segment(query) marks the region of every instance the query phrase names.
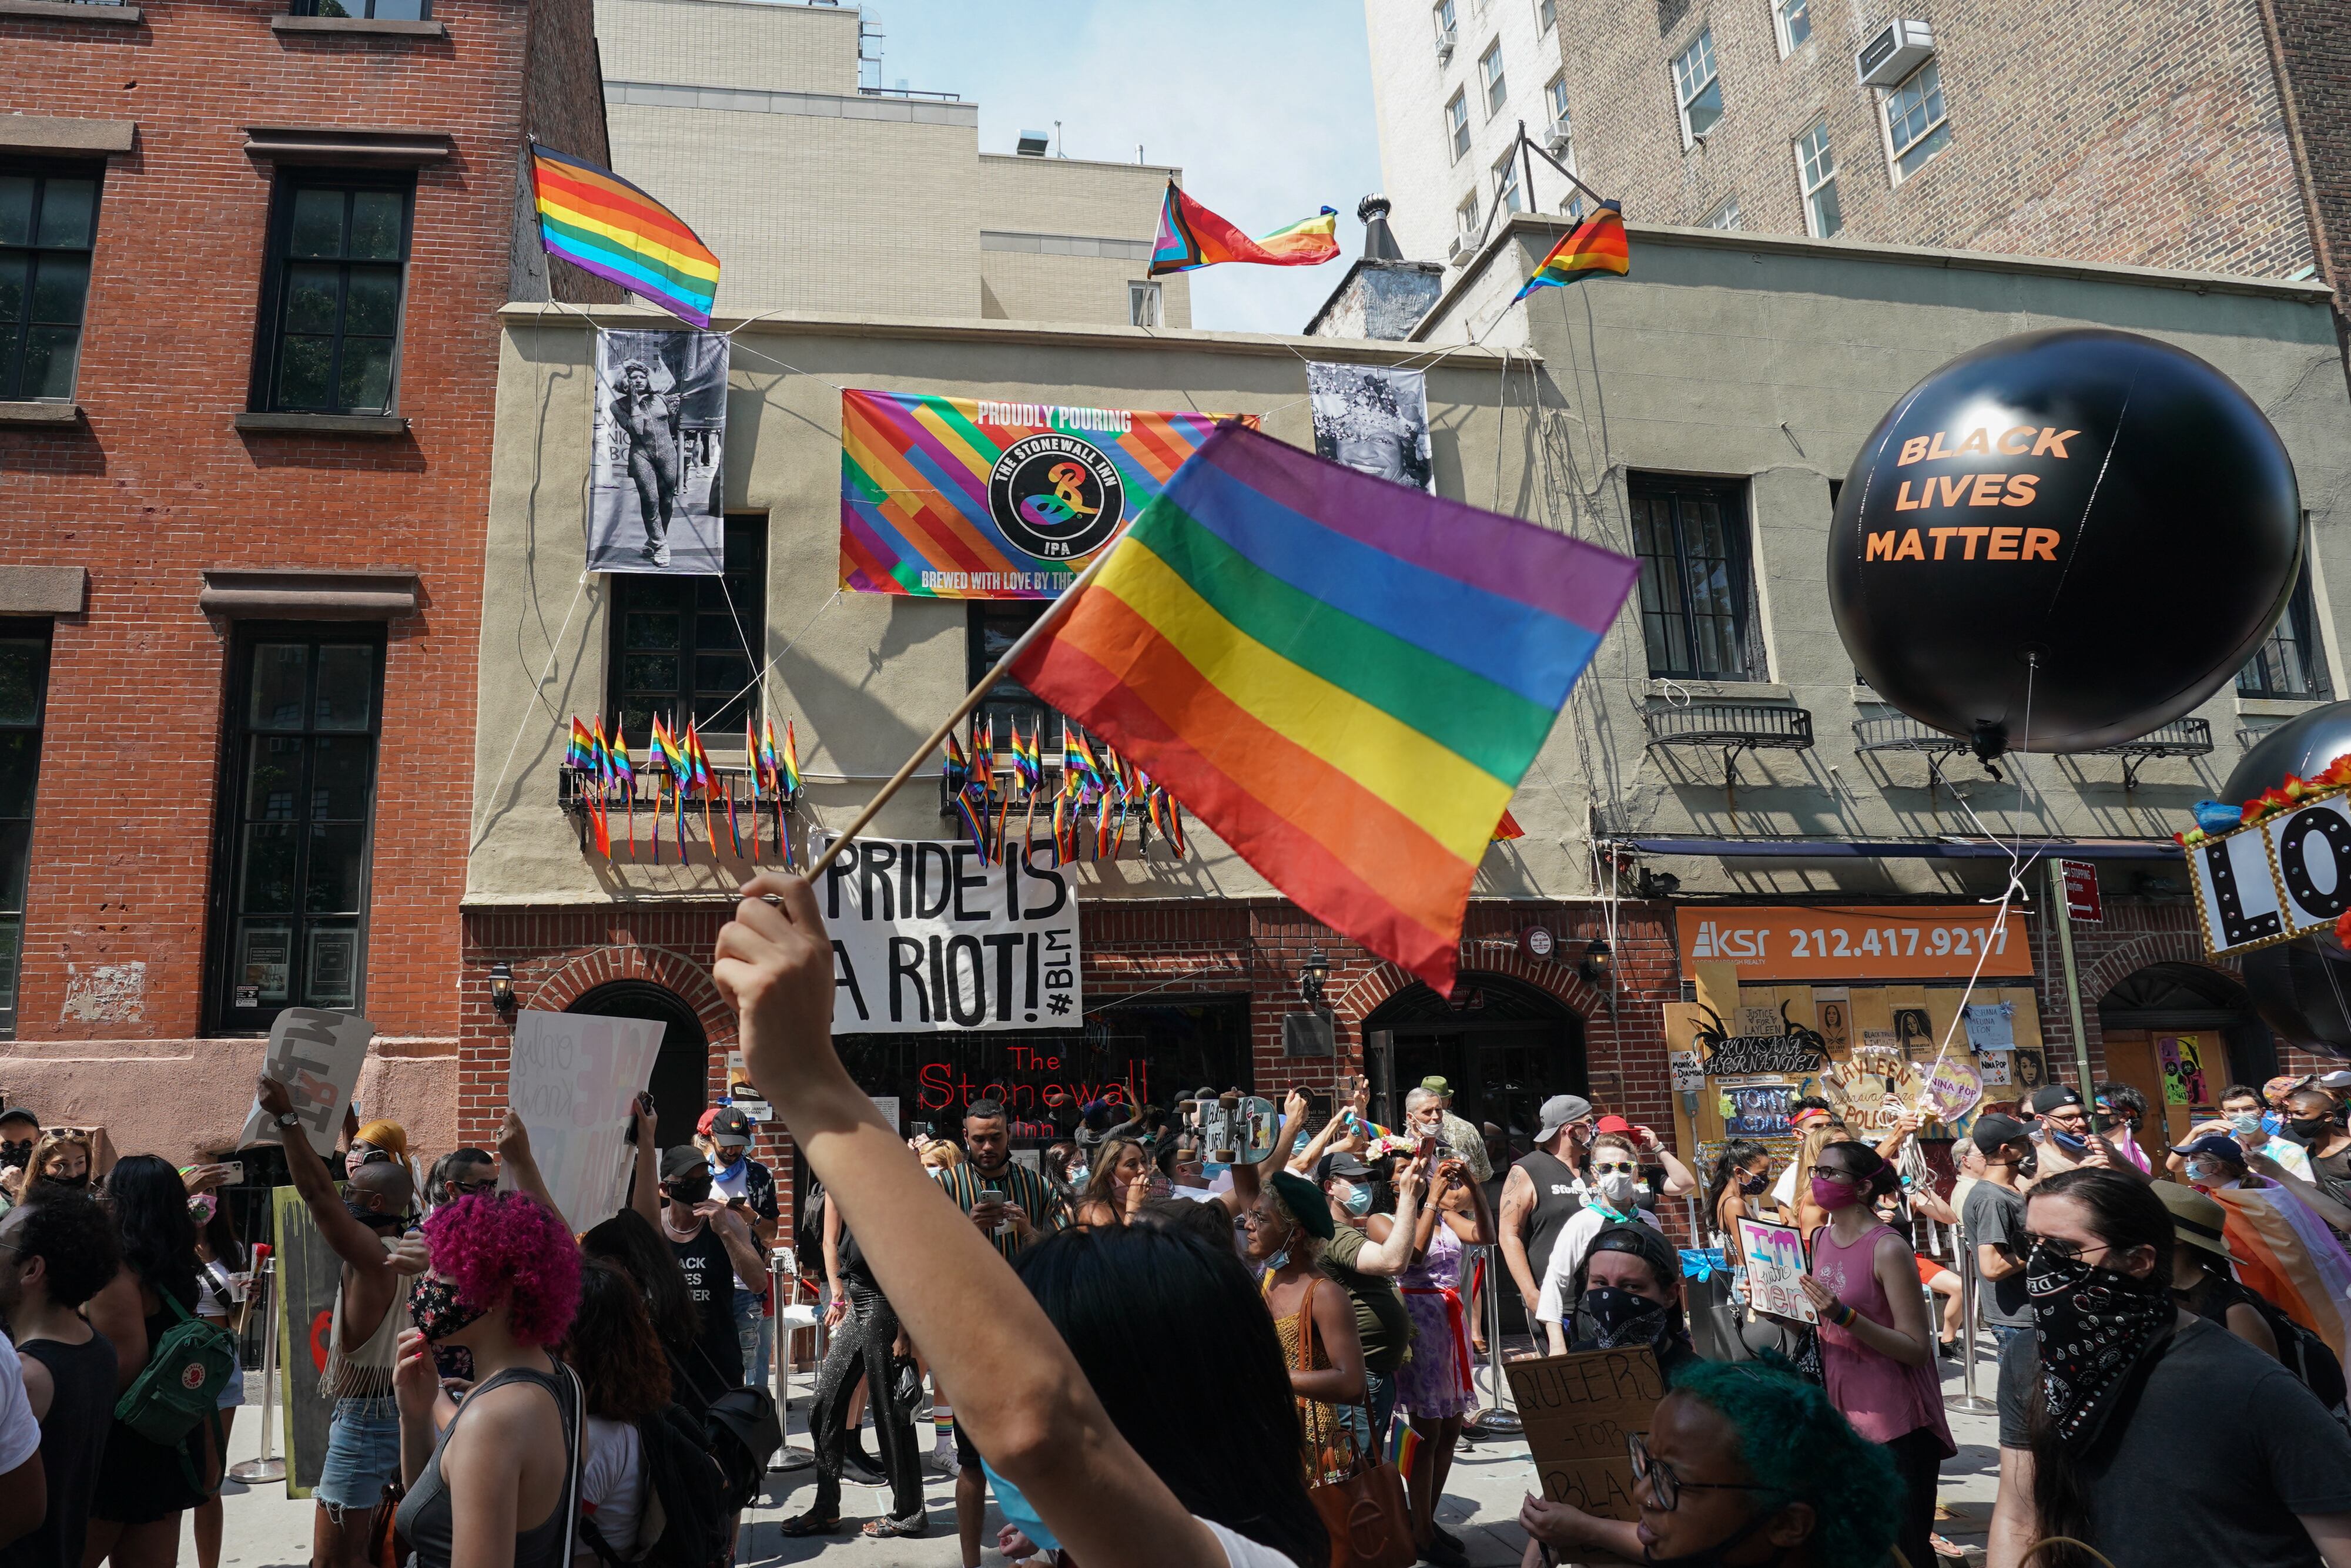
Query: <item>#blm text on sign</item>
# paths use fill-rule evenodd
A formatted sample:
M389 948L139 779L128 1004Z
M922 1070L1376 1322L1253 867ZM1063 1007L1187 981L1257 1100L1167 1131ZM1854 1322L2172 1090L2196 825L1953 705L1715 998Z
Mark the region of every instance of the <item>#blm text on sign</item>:
M1504 1365L1546 1500L1571 1504L1595 1517L1631 1522L1639 1516L1633 1497L1627 1436L1647 1433L1656 1406L1667 1390L1654 1354L1646 1345L1504 1362Z

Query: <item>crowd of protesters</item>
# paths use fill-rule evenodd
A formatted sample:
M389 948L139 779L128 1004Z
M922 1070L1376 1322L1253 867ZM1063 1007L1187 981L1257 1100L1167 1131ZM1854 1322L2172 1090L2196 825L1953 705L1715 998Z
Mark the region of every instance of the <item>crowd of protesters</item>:
M2232 1087L2174 1149L2148 1153L2146 1103L2124 1085L2050 1086L1976 1116L1948 1193L1922 1159L1915 1118L1860 1135L1824 1100L1799 1103L1795 1158L1731 1139L1698 1180L1652 1131L1567 1093L1544 1101L1525 1154L1454 1113L1443 1079L1411 1088L1383 1128L1361 1079L1328 1104L1291 1092L1268 1143L1212 1147L1203 1105L1089 1107L1071 1138L1017 1158L1005 1106L975 1101L953 1137L898 1138L830 1047L831 947L802 883L763 876L720 937L713 976L738 1015L746 1065L793 1135L811 1179L792 1240L831 1329L810 1415L814 1484L782 1534L885 1541L930 1533L925 1480L951 1479L961 1560L1271 1568L1338 1563L1317 1497L1401 1461L1402 1552L1449 1568L1468 1552L1437 1519L1487 1339L1480 1257L1497 1257L1541 1354L1647 1349L1669 1392L1629 1449L1635 1521L1526 1499L1527 1564L1583 1561L1921 1568L1953 1551L1934 1533L1938 1477L1955 1451L1938 1372L1971 1313L1999 1357L2000 1481L1989 1565L2225 1563L2351 1568L2351 1452L2336 1315L2316 1322L2295 1279L2351 1280L2351 1074ZM320 1148L285 1086L264 1077L256 1098L339 1274L322 1355L331 1416L315 1500L314 1567L726 1565L782 1434L771 1397L778 1189L741 1110L723 1104L664 1152L655 1107L641 1097L629 1136L644 1156L616 1214L559 1214L512 1113L494 1143L421 1164L397 1124L356 1119ZM245 1382L234 1353L255 1261L222 1197L241 1169L233 1145L201 1146L186 1167L11 1109L0 1121L0 1568L159 1568L177 1561L186 1516L201 1568L219 1565L224 1448ZM1810 1323L1748 1311L1731 1361L1700 1354L1683 1257L1658 1209L1689 1197L1741 1278L1737 1220L1774 1219L1803 1233ZM2236 1239L2247 1214L2273 1216L2308 1256L2249 1258ZM1978 1296L1919 1244L1921 1220L1959 1228ZM844 1481L887 1487L886 1511L850 1521Z

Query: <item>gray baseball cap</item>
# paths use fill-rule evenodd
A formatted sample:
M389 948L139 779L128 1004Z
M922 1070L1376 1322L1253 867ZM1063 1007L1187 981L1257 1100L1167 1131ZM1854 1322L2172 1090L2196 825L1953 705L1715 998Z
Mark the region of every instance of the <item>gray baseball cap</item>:
M1581 1096L1571 1094L1563 1094L1550 1098L1541 1106L1536 1142L1548 1143L1565 1124L1591 1116L1593 1109L1590 1101Z

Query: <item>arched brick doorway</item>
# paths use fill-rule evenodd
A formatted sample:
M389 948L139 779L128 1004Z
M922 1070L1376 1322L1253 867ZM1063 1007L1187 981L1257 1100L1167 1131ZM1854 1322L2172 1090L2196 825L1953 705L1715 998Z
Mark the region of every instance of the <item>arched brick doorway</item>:
M1560 998L1532 983L1493 972L1463 970L1450 1001L1416 981L1383 1001L1364 1021L1367 1069L1374 1082L1375 1119L1392 1127L1401 1121L1404 1095L1427 1075L1445 1076L1454 1093L1454 1113L1475 1124L1489 1120L1503 1129L1513 1159L1531 1149L1542 1100L1561 1092L1586 1092L1588 1082L1583 1019Z
M2149 1112L2139 1131L2143 1142L2158 1158L2216 1099L2230 1082L2261 1082L2277 1071L2275 1039L2255 1012L2246 989L2236 975L2204 964L2176 960L2147 964L2114 982L2096 1000L2107 1080L2129 1084L2148 1100Z
M650 1080L662 1140L669 1146L687 1143L710 1098L709 1043L701 1019L690 1005L670 989L647 980L622 980L596 987L574 1000L565 1010L584 1015L658 1020L667 1025Z

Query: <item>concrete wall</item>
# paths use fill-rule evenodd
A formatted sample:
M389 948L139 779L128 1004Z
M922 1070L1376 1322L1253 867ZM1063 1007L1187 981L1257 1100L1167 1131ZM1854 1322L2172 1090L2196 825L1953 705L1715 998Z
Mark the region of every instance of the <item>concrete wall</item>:
M1127 283L1147 279L1151 246L1165 187L1171 179L1180 183L1180 170L1167 166L983 153L978 159L979 187L986 225L982 236L982 315L989 319L1124 325L1130 321ZM1188 279L1176 276L1161 279L1162 326L1178 329L1192 325Z
M2237 730L2266 727L2310 705L2220 693L2200 707L2217 746L2208 758L2147 763L2126 792L2119 758L2073 757L2004 763L2010 782L1998 784L1970 761L1944 765L1958 783L1929 789L1924 762L1898 754L1856 755L1852 723L1894 712L1859 688L1828 611L1823 568L1831 481L1843 479L1866 434L1908 387L1959 352L2010 333L2082 323L2115 326L2174 342L2222 369L2266 412L2293 455L2312 528L2318 615L2331 669L2344 670L2338 628L2351 622L2351 515L2342 504L2351 414L2324 287L1687 230L1635 227L1632 276L1543 292L1515 310L1505 303L1559 233L1557 223L1526 220L1498 239L1431 314L1425 338L1531 347L1541 358L1541 438L1503 506L1628 550L1627 471L1747 479L1771 681L1667 685L1650 680L1636 618L1621 616L1570 711L1592 736L1590 787L1620 832L1881 838L1991 831L2161 837L2186 824L2190 803L2213 795L2241 753ZM1734 804L1714 753L1646 751L1643 711L1685 695L1794 704L1813 715L1813 749L1742 757ZM1953 889L1959 885L1925 862L1784 863L1684 860L1671 863L1688 891L1812 892ZM2046 808L2019 810L2020 768ZM2148 605L2150 634L2173 607Z

